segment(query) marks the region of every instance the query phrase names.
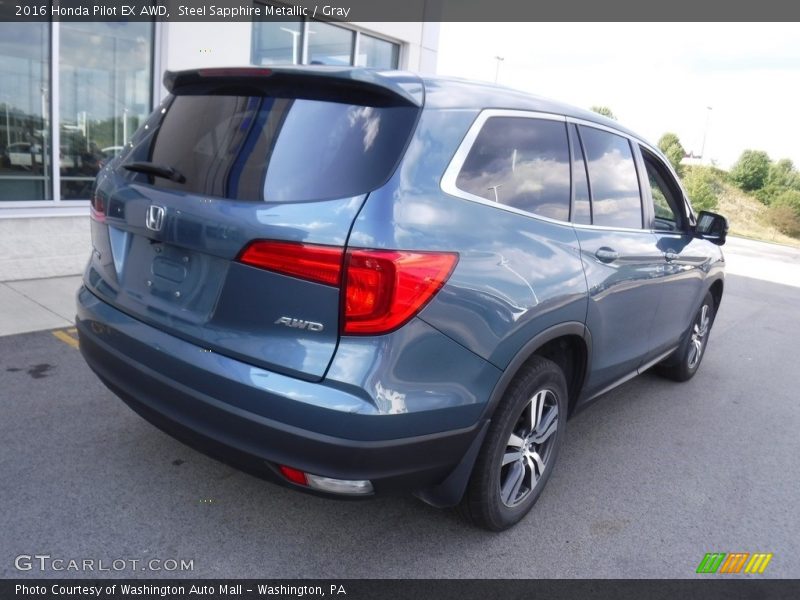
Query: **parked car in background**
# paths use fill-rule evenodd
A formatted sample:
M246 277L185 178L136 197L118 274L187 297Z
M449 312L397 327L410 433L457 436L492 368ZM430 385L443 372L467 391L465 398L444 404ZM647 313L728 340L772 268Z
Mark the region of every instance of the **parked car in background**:
M83 356L102 381L143 417L195 447L283 485L332 497L365 497L380 493L411 492L436 507L457 506L472 523L497 531L513 525L531 509L552 473L569 417L618 384L654 366L670 378L683 382L697 373L723 293L726 219L713 213L695 214L669 163L655 147L614 121L564 104L481 83L355 68L290 67L204 69L165 74L169 94L120 155L98 175L92 201L93 250L77 300L77 324Z
M41 147L35 143L23 142L17 142L8 145L6 151L8 162L10 166L25 169L30 169L37 164L41 164Z

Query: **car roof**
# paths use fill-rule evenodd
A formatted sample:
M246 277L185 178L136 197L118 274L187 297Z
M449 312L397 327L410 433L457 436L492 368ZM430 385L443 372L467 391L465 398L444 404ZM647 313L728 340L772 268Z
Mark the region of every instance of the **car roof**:
M425 108L456 108L521 110L557 114L587 121L617 130L649 144L644 138L615 121L592 111L576 107L572 105L496 84L451 77L424 75L422 79L425 89Z

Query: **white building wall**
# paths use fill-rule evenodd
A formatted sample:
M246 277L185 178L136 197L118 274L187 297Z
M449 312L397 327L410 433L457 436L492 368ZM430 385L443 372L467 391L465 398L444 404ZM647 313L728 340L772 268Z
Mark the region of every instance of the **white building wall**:
M435 74L437 69L438 57L438 51L440 31L440 22L424 22L422 26L421 54L418 68L418 72L425 74Z
M52 206L19 210L0 208L0 281L49 277L78 274L83 271L91 250L87 204L83 207L66 210ZM250 64L253 23L248 22L236 23L194 23L172 22L157 24L156 29L154 72L154 95L156 104L166 92L161 84L164 71L204 67L212 67ZM422 73L434 73L436 69L439 29L439 23L358 22L341 25L401 43L399 68Z
M91 252L90 225L87 211L87 216L8 218L0 219L0 281L8 281L78 274L85 268Z

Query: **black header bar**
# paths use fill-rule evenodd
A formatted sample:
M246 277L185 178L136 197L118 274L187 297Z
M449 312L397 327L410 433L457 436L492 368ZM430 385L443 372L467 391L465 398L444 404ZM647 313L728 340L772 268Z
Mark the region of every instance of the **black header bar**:
M0 597L4 600L28 599L49 600L82 600L86 598L102 600L175 600L205 598L220 598L244 600L267 598L274 600L293 598L355 600L393 599L480 600L499 598L506 600L643 600L750 600L795 599L800 597L800 580L725 579L714 576L703 576L690 580L372 580L210 580L150 579L146 580L114 579L90 580L21 579L0 581Z
M351 22L389 21L478 22L528 21L532 22L575 21L609 22L614 21L685 21L718 22L757 21L800 21L800 3L783 0L761 0L757 2L712 2L708 0L671 0L667 2L643 2L639 0L578 0L570 2L511 0L301 0L282 2L261 0L0 0L0 21L144 21L148 20L194 22L213 21L296 20L302 18Z

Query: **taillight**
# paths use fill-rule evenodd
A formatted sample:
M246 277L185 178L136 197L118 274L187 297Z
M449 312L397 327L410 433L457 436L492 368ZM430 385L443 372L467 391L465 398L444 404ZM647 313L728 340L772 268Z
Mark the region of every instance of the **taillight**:
M99 222L105 222L106 205L104 197L98 192L96 190L92 196L91 203L90 214L91 218Z
M336 247L313 245L299 243L272 241L256 241L246 247L239 257L239 261L249 265L314 282L335 286L339 285L341 277L341 269L344 249Z
M387 333L403 325L426 305L448 279L458 260L458 254L452 253L371 250L356 250L348 250L345 262L344 301L344 321L342 329L343 334L372 335Z
M378 335L388 333L400 327L413 317L432 299L449 277L458 261L458 253L352 249L345 252L342 248L290 242L264 240L253 242L242 251L238 260L245 264L318 283L342 287L342 333L350 335Z

